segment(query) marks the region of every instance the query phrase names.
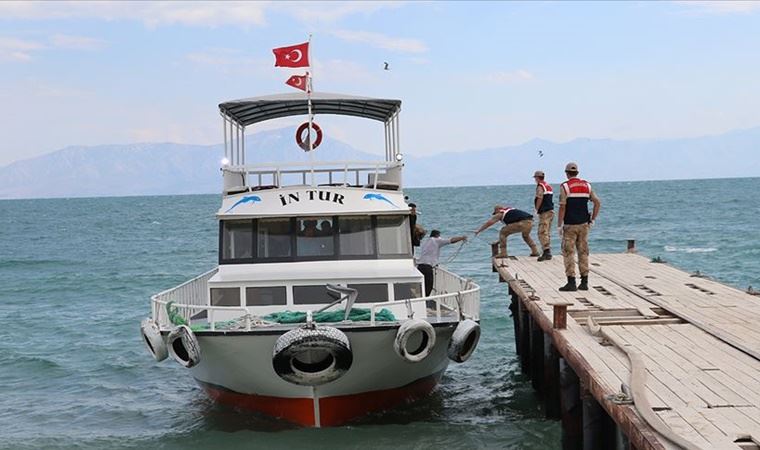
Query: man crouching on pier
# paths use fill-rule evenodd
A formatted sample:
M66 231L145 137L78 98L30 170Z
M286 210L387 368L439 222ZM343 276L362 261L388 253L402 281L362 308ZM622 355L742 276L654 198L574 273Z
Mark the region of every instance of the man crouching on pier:
M505 225L501 230L499 236L499 253L495 256L500 258L507 257L507 238L510 234L521 233L524 240L531 250L531 256L539 256L538 250L530 235L533 225L533 216L526 212L509 206L495 205L493 212L493 216L478 229L475 233L476 237L481 232L500 221Z

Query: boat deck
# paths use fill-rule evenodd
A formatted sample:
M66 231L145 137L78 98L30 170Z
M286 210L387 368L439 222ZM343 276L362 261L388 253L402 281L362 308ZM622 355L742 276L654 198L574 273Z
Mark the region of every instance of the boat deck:
M493 258L493 264L501 280L509 282L517 345L523 370L533 378L533 385L545 396L547 416L563 417L563 443L572 442L574 433L580 441L604 442L616 446L602 428L593 426L593 409L601 407L624 437L625 445L637 448L681 448L674 443L673 436L698 448L760 449L760 302L760 298L696 274L691 274L631 253L625 254L592 254L588 291L561 292L557 289L566 282L561 255L541 263L530 257ZM643 392L633 392L634 404L627 404L625 396L614 396L621 392L621 385L632 386L631 354L638 355L643 363ZM579 379L579 392L575 401L560 390L560 373L565 362ZM663 422L654 427L643 418L650 413ZM574 401L583 407L578 419L573 416ZM557 405L551 404L558 398L564 399ZM591 397L597 404L587 404ZM556 359L563 360L558 369ZM564 303L568 314L563 314Z

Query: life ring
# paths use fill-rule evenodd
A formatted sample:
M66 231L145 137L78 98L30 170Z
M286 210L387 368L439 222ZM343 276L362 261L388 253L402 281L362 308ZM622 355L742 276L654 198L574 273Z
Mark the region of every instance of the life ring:
M419 319L409 319L401 324L397 332L394 342L394 349L399 356L410 362L419 362L426 358L432 351L435 345L436 335L434 328L429 322Z
M197 339L191 329L185 325L180 325L169 333L167 344L170 355L179 363L186 368L190 368L196 365L200 362L200 348Z
M310 123L306 122L299 126L296 132L296 141L300 148L301 148L305 151L309 151L317 148L321 144L323 135L321 128L314 122L311 123L312 128L316 131L316 137L311 148L310 149L309 144L308 137L305 141L303 137L303 132L308 129ZM310 138L310 131L307 136Z
M477 346L480 338L481 332L480 326L477 322L468 319L459 322L452 335L448 348L448 357L453 361L459 363L465 362L470 358Z
M337 328L325 326L319 326L314 328L299 328L289 331L278 338L274 345L272 362L275 372L284 380L294 384L306 386L318 386L336 380L344 375L350 368L353 362L353 355L348 337Z
M145 318L141 324L141 335L147 348L156 361L160 362L167 358L168 354L167 346L156 323L151 318Z

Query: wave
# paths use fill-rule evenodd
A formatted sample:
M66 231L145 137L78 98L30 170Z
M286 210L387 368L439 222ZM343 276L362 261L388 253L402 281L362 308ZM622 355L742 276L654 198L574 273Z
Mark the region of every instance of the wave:
M712 247L684 247L664 246L664 250L668 252L674 252L697 253L706 253L718 251L718 248Z

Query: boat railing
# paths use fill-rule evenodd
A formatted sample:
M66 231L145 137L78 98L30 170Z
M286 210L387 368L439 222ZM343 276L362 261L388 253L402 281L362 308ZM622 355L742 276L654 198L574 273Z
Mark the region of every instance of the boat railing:
M189 324L196 319L205 319L210 331L215 331L217 326L215 316L219 313L228 318L230 312L239 313L238 318L227 322L236 322L236 328L248 331L257 326L261 320L250 308L242 306L211 306L208 300L208 281L219 269L213 269L174 288L166 290L151 297L152 317L163 331L177 326L178 322ZM458 276L438 266L435 272L434 295L431 296L363 304L362 306L370 309L370 324L374 326L376 322L376 313L384 308L408 305L421 302L435 302L435 316L438 320L454 316L478 321L480 304L479 292L480 288L472 281Z
M394 304L405 303L409 304L421 302L435 302L435 317L439 320L443 317L455 314L462 318L479 320L480 302L480 287L471 280L461 277L437 265L434 269L433 295L424 297L398 300L391 302L380 302L370 304L371 312L370 324L374 325L376 311Z
M253 165L223 166L224 186L225 195L246 191L279 188L290 186L348 186L378 189L401 189L401 169L404 165L400 162L380 161L337 161L329 162L260 163Z
M151 299L152 317L161 328L173 324L169 315L167 305L169 304L176 305L177 313L185 320L189 322L190 318L195 314L192 310L197 309L210 307L208 299L208 282L218 271L217 267L173 288L168 289L152 296Z

